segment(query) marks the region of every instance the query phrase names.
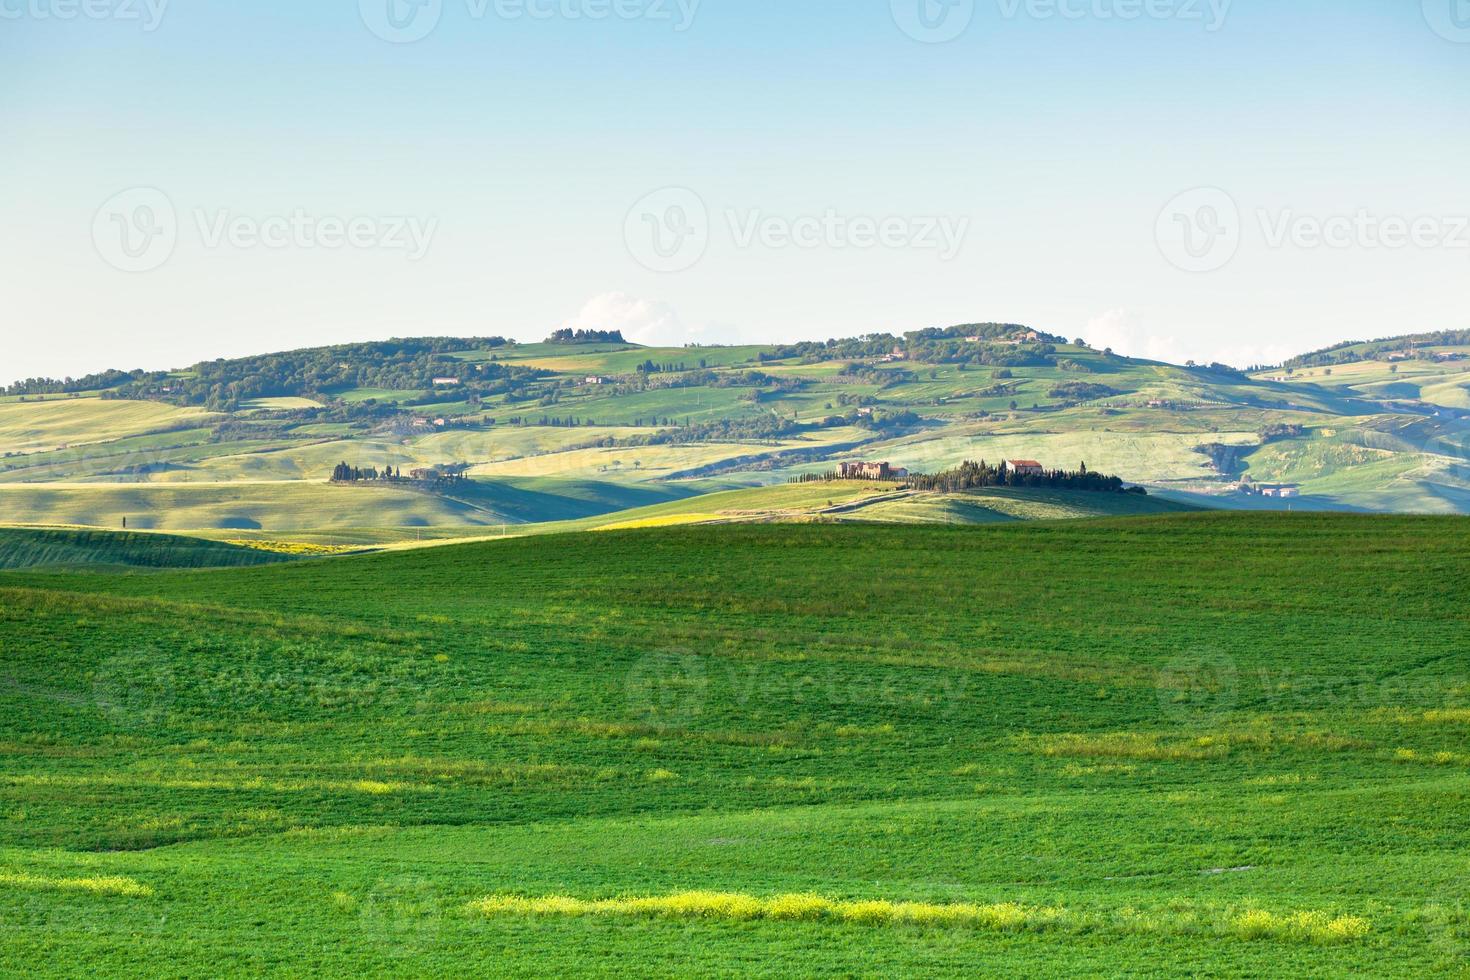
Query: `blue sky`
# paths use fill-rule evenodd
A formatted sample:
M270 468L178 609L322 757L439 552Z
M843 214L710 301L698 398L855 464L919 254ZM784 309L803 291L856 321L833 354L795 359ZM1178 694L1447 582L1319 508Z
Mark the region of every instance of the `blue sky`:
M401 44L380 38L387 0L213 2L146 0L77 0L0 0L0 136L4 347L0 378L179 365L214 356L398 335L494 333L535 340L562 324L621 327L643 340L729 342L817 338L981 320L1019 321L1141 355L1254 362L1347 338L1470 325L1470 233L1458 224L1470 211L1470 5L1463 1L973 0L949 10L933 0L438 0L440 7L397 11L423 39ZM952 40L935 44L907 33L922 2ZM690 229L678 253L660 258L639 235ZM1395 243L1395 222L1418 228L1408 244Z

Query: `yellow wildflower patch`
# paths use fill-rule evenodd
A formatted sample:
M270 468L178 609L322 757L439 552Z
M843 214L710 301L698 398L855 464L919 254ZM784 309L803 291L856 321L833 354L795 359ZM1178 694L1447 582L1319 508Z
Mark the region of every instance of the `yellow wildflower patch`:
M64 878L56 878L24 873L0 873L0 887L6 887L42 891L83 892L95 894L128 897L148 897L154 894L154 889L131 878L120 876L99 876Z

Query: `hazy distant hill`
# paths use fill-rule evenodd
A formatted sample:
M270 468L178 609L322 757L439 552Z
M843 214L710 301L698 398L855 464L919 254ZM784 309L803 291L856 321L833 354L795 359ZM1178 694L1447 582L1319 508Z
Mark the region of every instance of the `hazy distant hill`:
M1173 365L1128 358L1020 325L991 323L791 345L648 348L595 336L521 345L501 338L424 338L348 345L207 362L174 372L110 372L83 379L35 380L10 388L0 404L0 522L140 527L270 534L272 530L355 529L360 540L401 539L403 530L528 524L593 517L735 487L777 484L848 461L880 460L928 473L971 459L1027 458L1051 467L1111 472L1171 498L1216 506L1470 512L1470 334L1451 332L1341 345L1249 374L1224 365ZM401 483L329 486L336 465L405 474ZM414 471L451 467L468 478L452 486L406 478ZM1241 484L1289 486L1285 499L1242 495Z

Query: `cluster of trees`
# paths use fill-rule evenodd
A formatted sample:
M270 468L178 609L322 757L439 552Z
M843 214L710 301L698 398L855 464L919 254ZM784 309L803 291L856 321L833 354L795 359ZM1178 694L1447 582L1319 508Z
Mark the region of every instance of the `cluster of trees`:
M768 411L753 416L676 424L669 420L652 419L652 424L667 426L657 432L618 438L608 437L591 445L602 447L631 447L657 445L679 445L704 442L774 441L825 428L851 426L876 431L883 431L917 425L922 422L921 417L912 411L874 411L863 415L854 409L846 414L826 416L819 421L806 423Z
M896 347L902 346L902 339L895 335L883 333L843 339L830 339L826 341L808 341L779 346L770 351L762 351L757 354L757 362L786 360L798 358L810 363L838 360L869 359L891 354Z
M158 373L134 378L108 393L116 397L159 400L181 405L200 405L216 411L233 411L250 399L269 397L305 397L330 401L334 392L360 387L406 390L433 388L435 379L452 375L459 383L453 387L460 394L493 395L509 391L546 376L549 372L498 363L469 364L450 356L451 352L505 346L505 337L480 338L421 338L325 347L196 364L180 377Z
M371 466L365 468L352 466L345 462L341 462L333 469L332 482L337 483L384 481L400 482L416 478L412 476L405 478L400 467L388 465L381 471ZM469 467L467 463L439 465L426 470L428 480L435 482L464 482L467 478L465 474ZM413 471L420 474L418 479L426 479L421 471Z
M922 420L919 415L910 410L905 410L896 412L876 410L868 414L854 412L844 416L829 417L823 423L826 428L841 425L849 425L873 431L883 431L908 427L918 425Z
M701 387L720 388L768 388L786 391L800 390L805 384L803 380L793 378L773 376L757 370L717 372L706 368L702 360L698 369L686 369L683 364L669 365L657 365L650 360L639 366L635 375L621 378L616 385L615 393L621 395L647 391Z
M1090 374L1094 372L1093 368L1086 364L1070 358L1057 358L1055 361L1056 367L1060 370L1072 373Z
M795 421L770 412L746 418L723 419L709 422L690 423L652 433L635 435L618 440L613 444L621 446L677 445L704 442L771 441L792 436L809 428Z
M980 324L912 332L901 337L889 334L874 334L856 338L784 345L756 355L759 362L797 358L809 363L838 360L875 359L899 351L912 360L921 362L1003 367L1047 366L1055 363L1056 343L1065 343L1064 339L1043 334L1034 342L1014 343L1016 335L1031 332L1019 325L997 324ZM971 336L982 338L977 342L969 342Z
M1115 396L1123 393L1113 388L1102 384L1075 381L1060 383L1052 387L1049 392L1050 397L1076 403L1095 400Z
M1207 365L1201 365L1191 359L1184 364L1186 368L1199 373L1225 376L1232 380L1242 380L1247 378L1247 372L1233 366L1219 362L1212 362Z
M923 330L905 334L906 348L910 358L927 363L946 363L979 366L1013 367L1044 366L1056 363L1056 344L1066 344L1065 338L1039 332L1018 324L985 323ZM1037 340L1015 343L1020 338L1027 337L1033 333L1037 334ZM969 341L970 336L979 338L978 342Z
M994 398L1012 396L1020 393L1022 386L1020 382L1003 382L975 392L975 396L981 398Z
M333 470L332 481L337 483L375 481L392 481L403 480L401 469L388 465L381 472L374 467L361 468L351 466L344 461L339 463Z
M877 333L850 338L783 345L758 355L758 360L781 360L798 358L813 362L852 359L871 359L902 350L912 359L940 363L958 363L970 361L977 356L1003 356L995 351L1000 348L1010 349L1009 357L1016 357L1017 346L1008 342L1020 336L1038 333L1038 342L1021 347L1041 348L1066 343L1065 338L1035 331L1021 324L1003 323L979 323L911 331L901 335ZM970 337L980 338L978 343L969 342ZM1013 366L1026 366L1019 362Z
M995 467L985 462L966 461L957 468L935 474L911 475L906 482L915 489L951 492L988 487L1015 487L1065 489L1098 492L1147 494L1142 487L1128 487L1121 478L1092 472L1083 463L1076 471L1050 470L1039 474L1019 473L1003 462Z
M32 378L1 387L0 394L7 396L23 396L91 392L111 388L128 382L142 379L150 375L142 370L128 372L108 370L74 379L69 377L64 379Z
M636 367L636 372L643 375L684 373L689 370L684 362L672 362L656 363L651 359L647 359Z
M758 371L751 370L718 374L710 372L708 386L714 388L749 388L762 390L769 395L799 391L806 386L806 382L800 379L783 376L774 376Z
M626 342L620 330L592 330L564 328L556 330L547 338L546 343L553 344L614 343L622 344Z
M921 342L941 340L964 339L974 336L984 341L1000 341L1035 332L1045 341L1056 343L1066 343L1065 338L1044 334L1019 323L985 323L963 324L945 328L929 328L904 334L912 342Z
M886 388L917 381L918 377L914 372L904 369L882 368L851 362L844 365L837 373L838 379L875 385L882 388Z

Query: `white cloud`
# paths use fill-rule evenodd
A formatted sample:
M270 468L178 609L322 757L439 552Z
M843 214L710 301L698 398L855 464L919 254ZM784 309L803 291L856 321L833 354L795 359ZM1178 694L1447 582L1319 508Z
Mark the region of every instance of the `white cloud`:
M1109 348L1124 356L1176 363L1182 363L1191 358L1176 337L1150 334L1134 322L1126 310L1114 309L1089 320L1082 335L1090 345L1099 350Z
M1208 359L1242 368L1263 365L1279 365L1302 352L1301 347L1290 347L1274 344L1265 345L1240 345L1222 348Z
M621 330L625 338L632 342L652 346L680 346L696 340L704 331L685 324L674 309L666 303L638 298L622 292L614 291L597 296L587 301L576 315L562 324L564 328L580 329Z
M1096 349L1112 348L1115 352L1127 356L1181 365L1192 359L1200 363L1218 362L1241 368L1257 365L1279 364L1300 352L1297 348L1276 344L1255 345L1247 344L1215 346L1205 342L1194 341L1186 344L1173 334L1154 334L1136 322L1126 310L1114 309L1089 320L1082 336Z

